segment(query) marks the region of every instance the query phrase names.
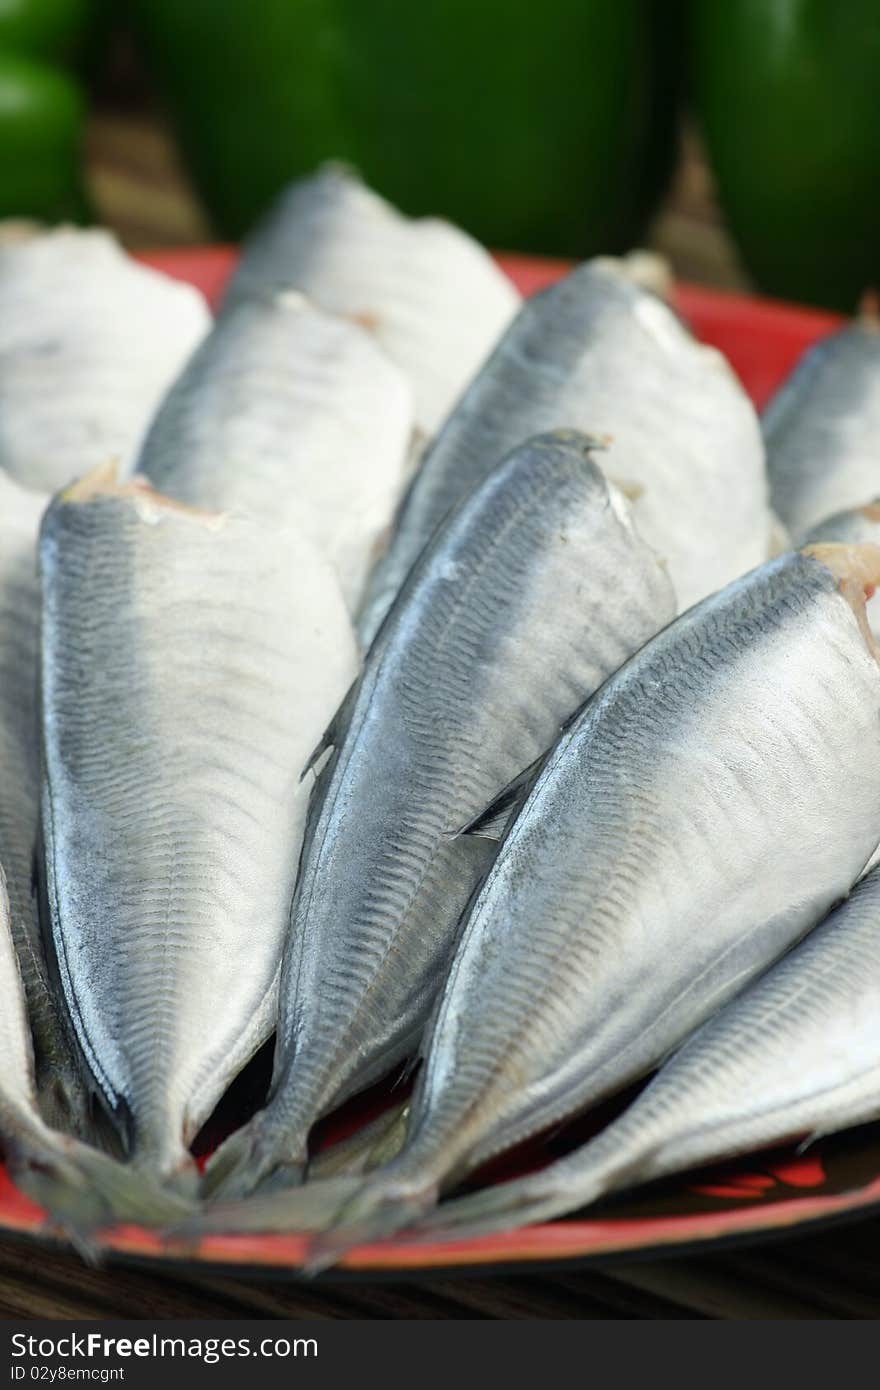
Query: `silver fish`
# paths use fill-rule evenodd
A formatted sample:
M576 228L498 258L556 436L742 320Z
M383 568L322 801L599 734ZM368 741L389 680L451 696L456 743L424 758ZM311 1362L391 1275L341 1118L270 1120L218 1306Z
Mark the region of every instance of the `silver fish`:
M416 558L451 506L525 436L559 426L582 429L614 441L603 466L633 500L633 514L643 538L666 560L682 609L766 559L771 528L761 436L755 412L725 360L715 350L697 343L669 307L607 261L589 262L526 303L428 451L402 503L390 544L371 577L358 624L363 643L368 644Z
M812 527L833 514L860 506L880 489L880 317L866 312L859 320L810 347L766 407L761 420L767 451L767 465L774 508L797 541L801 541Z
M41 701L44 774L42 808L47 898L55 956L76 1036L107 1107L126 1135L134 1163L168 1177L191 1178L187 1146L233 1076L272 1030L279 960L291 901L308 793L299 780L309 752L358 667L354 637L335 577L303 536L170 502L139 479L117 485L111 473L95 472L56 498L43 521L40 556L43 591Z
M0 466L28 488L51 492L96 465L115 457L127 463L133 457L160 398L209 326L211 316L200 292L133 261L106 231L63 228L0 246Z
M478 243L450 223L432 218L409 220L364 185L349 169L329 164L284 191L246 243L242 260L228 287L224 307L253 296L272 295L282 289L299 289L324 310L356 320L373 332L384 350L413 383L417 427L423 436L431 437L516 311L520 298L513 286Z
M864 591L880 580L880 548L822 546L773 560L675 621L615 674L565 730L532 784L471 909L424 1045L426 1059L414 1092L406 1146L338 1213L338 1227L315 1252L320 1261L354 1241L402 1227L433 1204L440 1190L483 1162L644 1075L720 1006L810 929L852 887L880 838L880 656L864 617Z
M189 1209L178 1200L164 1196L147 1181L131 1182L125 1169L109 1157L48 1126L40 1114L35 1087L30 1031L14 942L5 876L0 868L0 1139L6 1168L19 1188L47 1208L49 1221L80 1241L94 1228L118 1219L165 1223L182 1218Z
M5 871L10 927L18 959L36 1051L40 1103L46 1119L63 1127L86 1133L89 1102L66 1022L51 983L42 942L37 899L32 884L34 856L38 837L40 772L37 708L37 659L40 602L37 569L37 535L48 498L19 486L15 481L0 472L0 767L0 859Z
M431 1221L455 1236L548 1219L589 1204L610 1192L796 1138L812 1138L880 1118L880 871L874 870L805 941L698 1030L624 1113L594 1140L536 1174L441 1206Z
M455 839L451 833L552 742L565 716L675 613L674 597L665 573L634 532L625 502L604 480L585 437L561 431L522 445L455 511L410 578L367 658L363 673L321 747L334 748L310 813L281 987L276 1066L268 1107L221 1149L209 1174L216 1190L241 1191L270 1175L289 1180L302 1169L309 1128L333 1105L379 1078L417 1049L426 1017L442 979L461 912L495 851L487 839Z
M386 532L402 489L412 424L412 401L408 382L361 327L312 307L299 293L290 292L265 299L243 300L223 314L170 391L153 422L138 461L138 469L166 494L194 505L243 513L280 525L289 520L307 532L335 568L349 607L355 607L382 534Z

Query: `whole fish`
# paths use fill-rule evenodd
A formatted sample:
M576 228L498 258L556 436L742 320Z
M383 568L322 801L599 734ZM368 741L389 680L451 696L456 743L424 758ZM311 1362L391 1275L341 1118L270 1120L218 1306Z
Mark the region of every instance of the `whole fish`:
M847 511L834 514L810 529L804 537L804 544L832 543L855 544L870 543L880 546L880 496L870 502ZM868 599L867 614L874 636L880 640L880 597L876 594Z
M537 1174L442 1205L431 1220L454 1236L548 1219L586 1205L615 1190L803 1136L813 1138L880 1117L880 871L875 870L858 884L848 899L800 945L704 1025L665 1066L627 1110L592 1141Z
M0 246L0 466L28 488L51 492L94 466L115 457L127 463L132 459L159 400L207 329L211 319L202 295L195 289L135 263L106 231L63 228Z
M57 966L76 1035L103 1101L125 1135L134 1163L168 1177L190 1178L188 1145L226 1087L273 1027L277 973L293 888L308 789L299 780L309 752L358 667L354 637L334 575L304 537L285 530L174 504L137 479L121 484L100 469L55 498L42 525L40 557L42 580L41 708L44 774L42 805L46 900Z
M563 280L527 301L431 446L402 503L390 544L371 577L358 624L363 643L368 644L417 556L452 505L525 436L559 426L583 429L614 442L602 464L633 500L633 516L644 539L666 560L682 609L766 559L771 527L760 429L753 408L724 359L713 349L697 343L668 306L636 284L623 268L602 260L583 264Z
M762 420L773 506L798 542L811 528L833 514L862 505L880 491L880 450L877 442L880 431L880 316L870 307L850 325L811 346L765 408Z
M242 300L223 314L167 395L147 436L137 467L161 492L194 505L240 512L282 525L289 518L306 530L334 566L350 607L356 604L381 535L386 531L402 488L412 423L412 404L409 383L362 328L315 308L294 291L262 299Z
M149 1181L131 1182L128 1172L112 1158L48 1126L39 1111L34 1078L30 1031L14 942L5 876L0 868L0 1135L4 1166L21 1189L47 1208L50 1222L80 1240L94 1228L118 1219L163 1223L181 1219L188 1209L179 1201L160 1193Z
M415 569L366 659L363 673L328 732L321 751L332 749L310 812L281 985L275 1072L268 1107L221 1149L208 1173L216 1190L241 1191L269 1176L291 1181L302 1170L312 1123L346 1096L372 1083L414 1052L445 970L461 911L495 852L485 838L457 839L451 834L522 766L547 749L567 714L675 613L674 597L665 573L632 528L625 502L605 481L585 437L562 431L529 441L514 452L453 514Z
M851 888L880 839L880 657L864 616L864 593L880 580L880 548L824 546L782 556L703 602L661 632L608 681L565 730L533 780L469 913L426 1039L403 1151L346 1204L316 1259L332 1258L341 1247L409 1224L465 1172L643 1076L720 1006L810 929ZM478 834L499 819L495 807L472 827Z
M37 660L40 602L37 569L37 535L48 498L21 487L0 471L0 767L0 862L4 866L10 928L17 955L35 1047L39 1101L45 1118L55 1124L84 1133L88 1130L88 1097L64 1015L51 984L41 934L37 899L32 886L33 864L38 836L40 775L37 706Z
M274 295L279 289L298 289L326 311L355 320L373 332L386 353L409 378L414 390L416 423L422 435L432 436L519 306L519 294L482 248L462 230L436 218L409 220L364 185L357 176L340 165L328 165L286 188L248 240L239 266L228 287L224 307L253 296Z

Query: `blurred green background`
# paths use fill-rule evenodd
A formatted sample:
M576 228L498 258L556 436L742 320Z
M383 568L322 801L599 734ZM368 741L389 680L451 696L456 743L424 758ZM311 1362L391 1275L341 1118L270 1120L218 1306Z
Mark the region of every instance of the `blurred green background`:
M282 184L328 157L344 158L405 212L448 215L490 246L577 257L649 243L670 254L678 274L849 310L865 289L880 284L880 0L544 0L420 0L48 0L0 0L0 215L105 220L134 245L240 238Z

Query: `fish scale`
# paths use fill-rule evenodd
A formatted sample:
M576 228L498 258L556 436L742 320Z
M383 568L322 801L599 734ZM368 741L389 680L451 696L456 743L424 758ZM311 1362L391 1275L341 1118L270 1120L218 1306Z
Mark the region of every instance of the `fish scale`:
M359 631L367 646L416 559L450 509L525 437L563 425L610 438L614 446L598 461L633 499L633 516L644 539L666 560L682 609L766 558L771 530L761 433L753 408L725 360L712 349L697 343L668 306L636 284L624 266L602 260L582 264L564 279L526 302L457 404L425 456L401 504L389 546L372 573L360 610Z
M454 1237L557 1216L589 1204L610 1192L806 1135L814 1136L880 1118L880 871L874 870L859 882L850 895L809 937L699 1029L619 1118L587 1144L536 1174L440 1207L430 1223Z
M296 1173L312 1123L335 1102L383 1074L413 1051L442 976L461 911L495 851L490 841L452 836L520 767L543 752L569 711L675 611L669 579L633 530L625 504L602 478L587 438L562 430L526 443L462 504L420 562L370 652L361 678L328 736L333 750L310 813L282 983L276 1066L268 1108L220 1151L208 1179L227 1188L254 1183L274 1171ZM606 605L616 616L616 627L605 618L597 640L592 617Z
M519 294L481 246L453 225L430 217L411 221L362 184L355 174L338 165L329 165L286 189L249 237L224 299L223 314L242 302L292 288L301 291L327 311L350 318L372 333L388 356L408 377L414 388L417 428L423 436L432 436L518 307Z
M92 467L115 457L131 462L161 396L210 325L210 313L198 290L134 262L105 230L60 227L0 247L0 465L26 488L51 491Z
M833 515L864 506L878 493L877 438L880 431L880 319L874 309L868 309L856 320L808 349L764 409L762 420L773 506L799 543L821 540L854 542L872 540L869 535L813 534L814 528Z
M163 400L140 452L138 467L163 492L191 505L235 511L280 525L286 518L306 532L335 568L348 603L355 606L380 537L387 527L402 488L412 425L412 402L409 383L362 328L317 309L296 292L241 302L223 314Z
M5 869L12 937L16 948L36 1055L39 1103L47 1120L83 1134L88 1128L88 1098L65 1021L49 977L32 880L39 814L39 745L36 709L39 591L36 552L39 524L48 499L19 485L0 472L0 728L0 752L4 773L0 790L0 859Z
M182 508L137 481L121 485L99 472L58 497L44 520L41 542L43 597L42 704L44 762L43 827L51 932L65 995L82 1050L111 1111L127 1131L135 1163L154 1165L164 1176L189 1167L186 1146L233 1076L271 1031L274 991L308 796L298 777L322 727L356 669L355 641L336 580L303 535L234 518Z
M315 1258L332 1258L350 1243L397 1229L415 1218L463 1173L643 1076L740 988L806 933L853 885L880 839L880 668L864 624L864 596L880 579L880 548L831 546L784 555L702 603L663 630L623 666L569 724L529 785L488 875L473 902L424 1043L425 1063L415 1086L405 1147L389 1167L377 1170L339 1211Z

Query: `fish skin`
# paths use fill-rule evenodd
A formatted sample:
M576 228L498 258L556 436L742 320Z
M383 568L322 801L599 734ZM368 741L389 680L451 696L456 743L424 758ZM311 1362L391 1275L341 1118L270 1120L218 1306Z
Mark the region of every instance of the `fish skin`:
M5 875L0 867L0 1131L4 1165L19 1188L46 1208L46 1221L82 1245L94 1229L122 1219L158 1224L182 1220L192 1209L180 1199L166 1196L140 1175L133 1181L131 1172L111 1158L48 1126L40 1112L35 1086L30 1028L15 944Z
M157 489L193 505L244 513L279 525L291 521L307 533L334 566L349 607L355 607L381 537L387 530L403 486L412 424L411 390L406 379L361 327L315 308L295 291L269 298L243 299L223 314L168 393L153 422L138 461L138 471L149 477Z
M701 1027L673 1056L626 1111L592 1141L534 1175L441 1206L428 1223L456 1237L551 1218L586 1205L610 1192L804 1136L815 1137L880 1117L880 873L875 868L807 939Z
M614 441L603 467L633 500L633 515L642 537L666 560L682 610L765 559L771 527L761 435L755 411L725 360L713 349L697 343L668 306L634 282L624 268L602 260L582 264L561 281L527 301L431 445L401 504L389 546L373 572L360 613L359 630L367 646L415 559L451 506L523 438L557 426L576 428Z
M492 841L452 835L518 769L544 752L569 712L675 613L675 600L667 575L632 527L625 500L605 482L586 437L562 430L522 445L456 510L413 572L367 657L362 676L331 734L334 750L310 812L282 979L275 1070L268 1107L219 1151L207 1174L214 1191L236 1196L269 1176L289 1181L304 1162L307 1136L313 1122L348 1095L369 1085L414 1051L446 966L461 911L495 853Z
M36 1055L39 1100L45 1120L81 1134L89 1133L89 1100L64 1016L50 979L41 933L37 899L32 882L34 856L38 837L40 770L37 707L37 661L40 602L37 569L37 535L49 498L26 489L0 471L0 766L0 862L4 866L11 932L18 959Z
M861 506L878 492L878 436L880 432L880 321L867 313L840 331L826 337L807 350L762 412L762 422L773 506L799 544L813 527L834 513Z
M364 185L351 170L330 163L285 189L246 242L240 263L227 289L222 311L243 298L275 294L279 289L298 289L330 313L354 319L373 332L385 352L410 379L414 390L417 426L422 436L431 437L518 308L521 297L480 244L452 224L435 218L408 219Z
M415 1084L406 1146L338 1215L337 1228L315 1244L318 1267L354 1242L397 1230L430 1209L441 1190L481 1163L645 1075L705 1019L816 924L856 880L880 838L880 666L864 617L863 591L880 577L880 548L834 546L780 556L683 615L638 652L585 706L549 753L470 911L424 1044L426 1060Z
M111 472L95 474L56 497L43 522L40 549L43 601L41 671L43 766L42 819L47 892L54 952L77 1039L107 1106L127 1136L134 1161L166 1178L190 1172L186 1147L226 1086L272 1029L278 966L293 888L309 790L299 775L319 733L357 669L356 641L334 575L305 539L295 533L168 502L141 480L116 485Z
M130 463L159 399L208 328L211 316L200 291L132 261L108 232L60 228L0 246L0 466L26 487L50 493L110 457Z

